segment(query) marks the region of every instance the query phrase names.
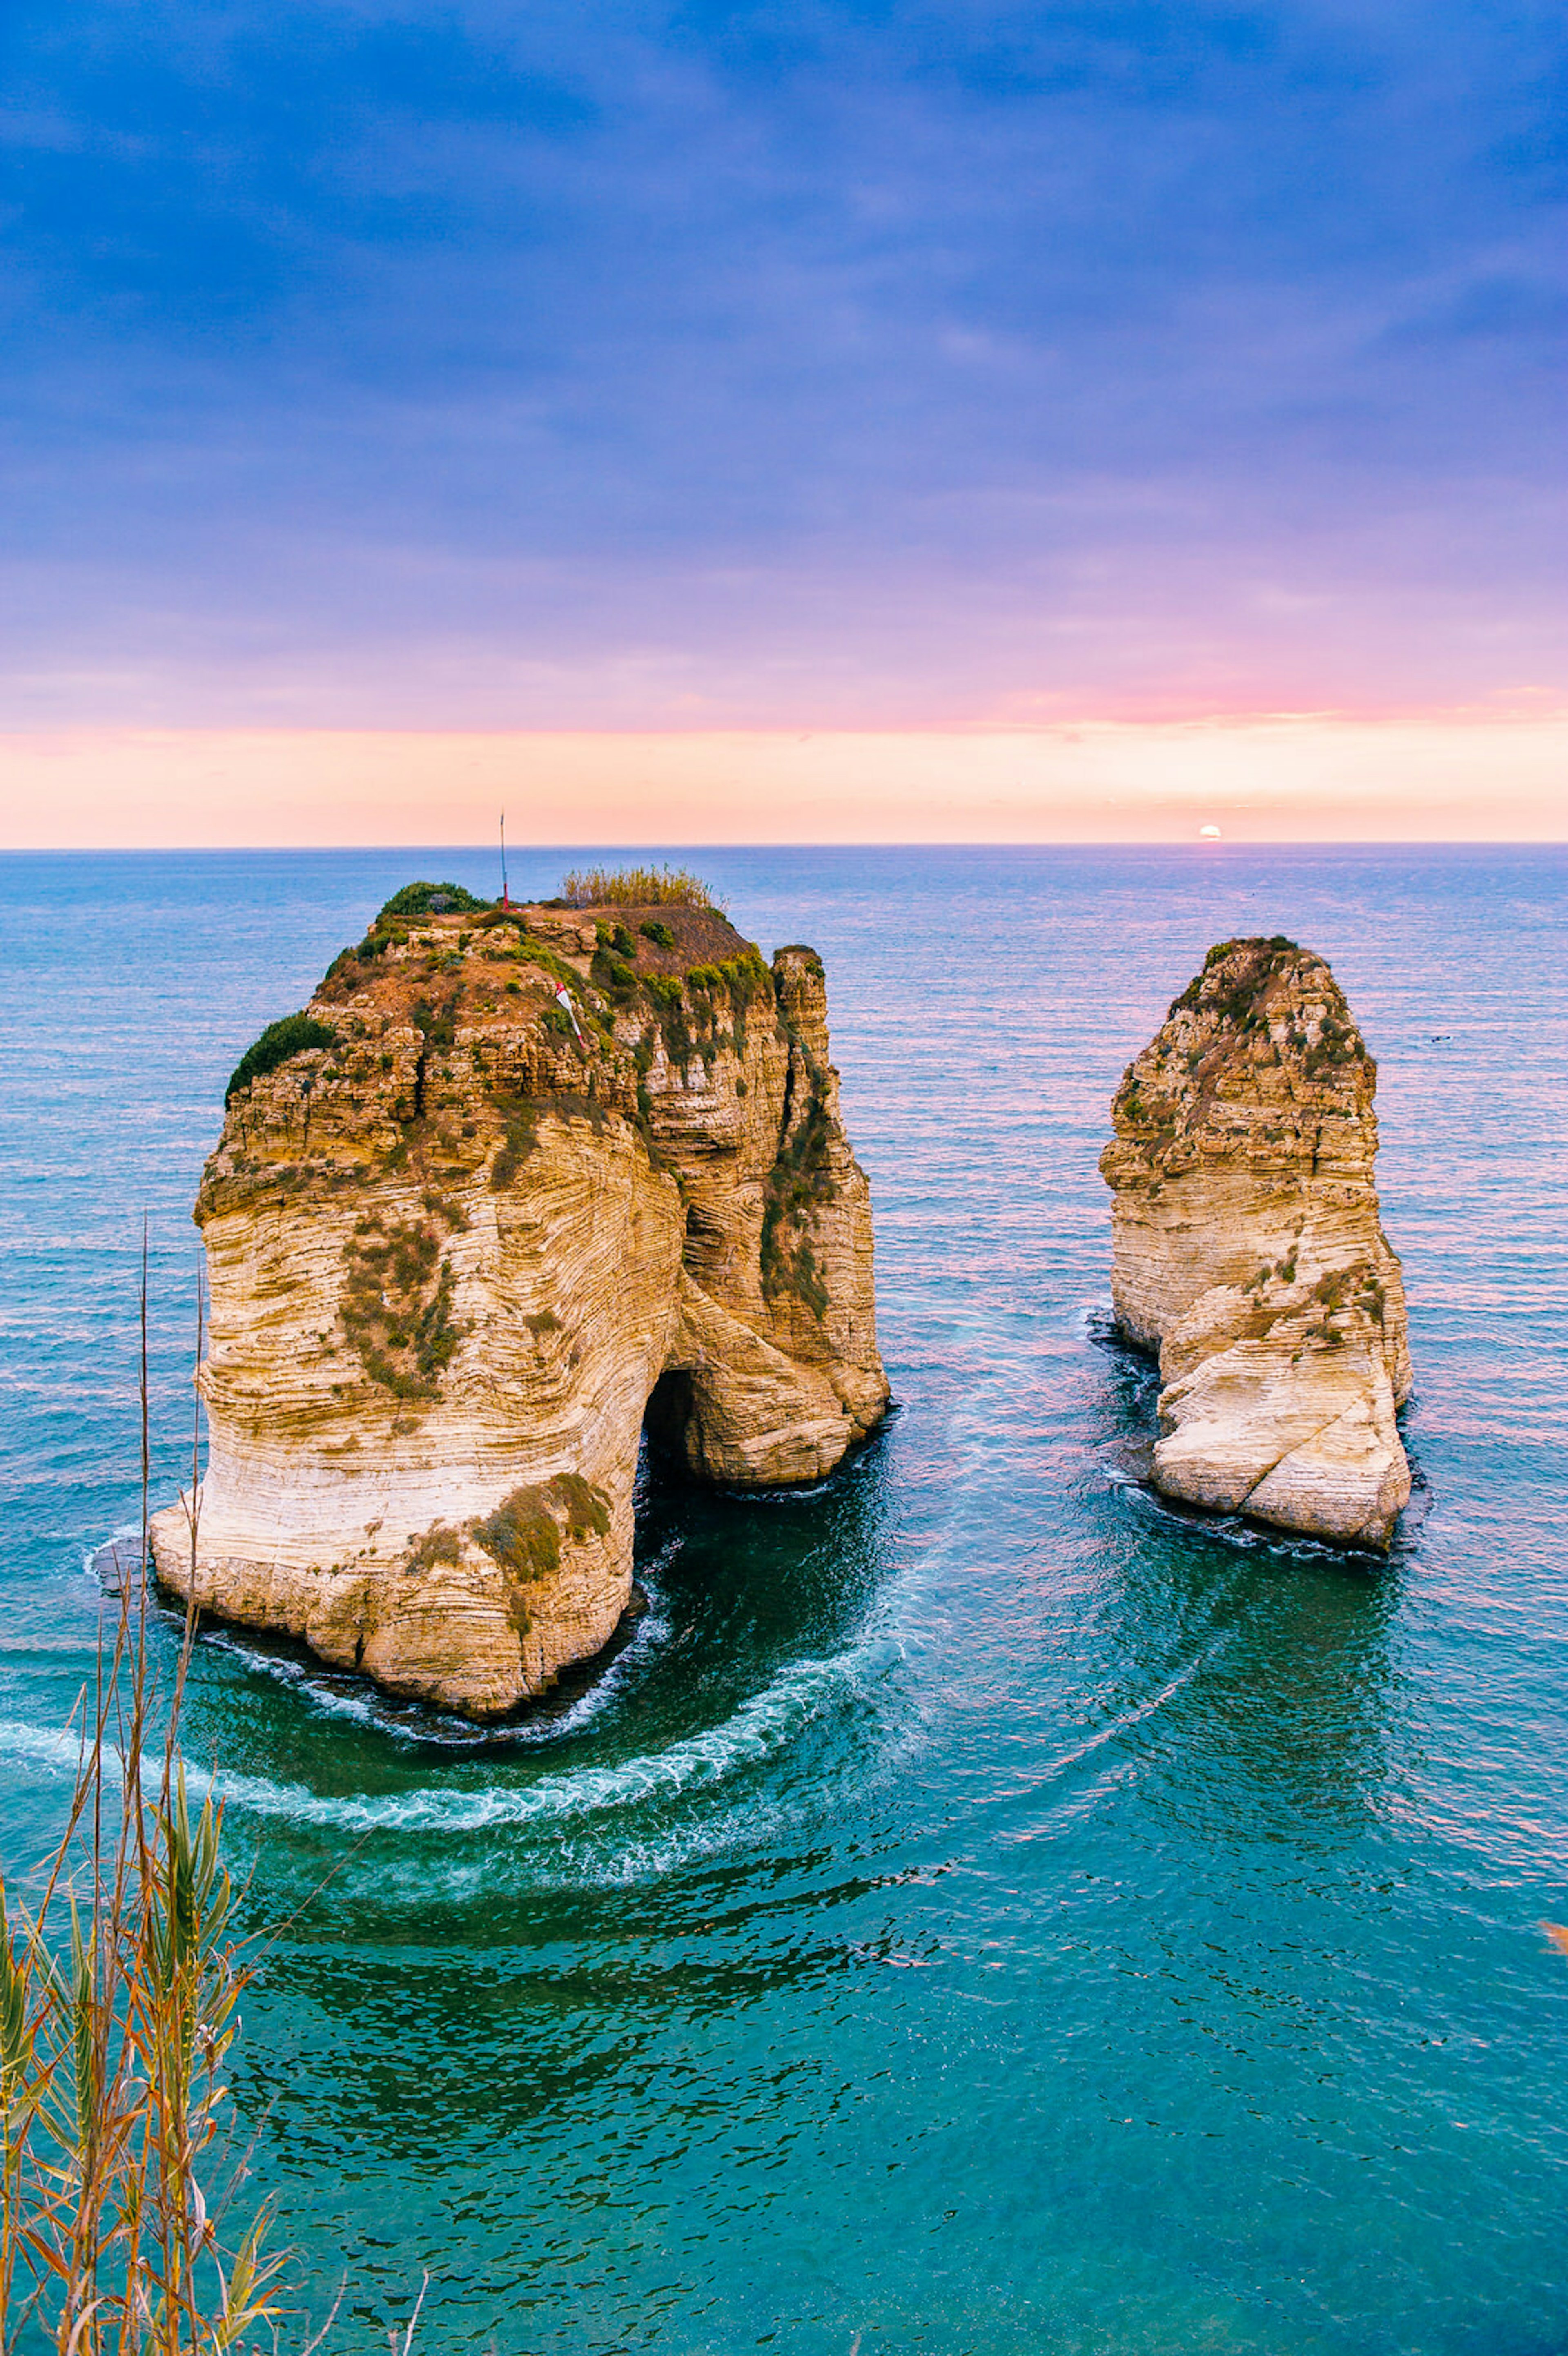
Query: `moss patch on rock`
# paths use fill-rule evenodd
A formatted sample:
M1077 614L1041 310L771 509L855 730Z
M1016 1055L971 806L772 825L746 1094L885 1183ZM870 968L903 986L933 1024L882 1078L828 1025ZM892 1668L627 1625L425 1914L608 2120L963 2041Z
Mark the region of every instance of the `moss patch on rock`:
M805 1064L809 1093L803 1114L792 1126L786 1107L785 1136L764 1186L760 1252L762 1289L766 1299L793 1291L821 1320L829 1303L807 1229L814 1211L836 1199L837 1189L831 1172L832 1125L827 1109L824 1076L808 1059Z
M546 1579L560 1568L562 1532L579 1543L592 1535L607 1536L611 1526L609 1502L603 1492L579 1473L559 1473L544 1483L523 1485L513 1491L489 1516L468 1526L473 1538L500 1566L512 1588L511 1618L519 1633L526 1633L528 1622L526 1601L514 1590Z
M440 1378L466 1330L453 1318L453 1279L434 1229L428 1223L388 1221L374 1217L359 1221L346 1250L346 1279L339 1309L345 1331L371 1379L402 1400L430 1400L440 1396Z
M412 1574L430 1569L439 1564L457 1565L462 1559L463 1542L461 1533L451 1526L438 1521L421 1534L411 1534L404 1568Z

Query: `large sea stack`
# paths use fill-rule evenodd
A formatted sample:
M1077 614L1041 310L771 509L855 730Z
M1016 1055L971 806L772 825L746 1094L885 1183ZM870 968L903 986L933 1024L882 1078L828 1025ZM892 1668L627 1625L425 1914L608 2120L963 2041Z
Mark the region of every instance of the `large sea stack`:
M1381 1230L1374 1175L1376 1068L1326 962L1277 936L1220 943L1124 1078L1112 1106L1115 1135L1102 1155L1101 1172L1115 1191L1113 1298L1118 1323L1132 1340L1159 1354L1161 1385L1153 1481L1170 1496L1340 1542L1385 1548L1412 1483L1394 1415L1412 1383L1400 1266Z
M210 1435L194 1548L195 1600L215 1615L298 1637L324 1659L475 1719L504 1714L610 1640L632 1594L633 1487L645 1418L700 1480L757 1487L817 1479L880 1420L889 1394L876 1346L869 1188L841 1127L820 959L809 948L782 948L769 966L714 907L695 902L492 908L448 887L413 886L391 902L360 945L338 957L306 1010L266 1033L239 1067L197 1205L211 1283L210 1348L200 1376ZM188 1499L154 1522L158 1574L182 1595L193 1586Z

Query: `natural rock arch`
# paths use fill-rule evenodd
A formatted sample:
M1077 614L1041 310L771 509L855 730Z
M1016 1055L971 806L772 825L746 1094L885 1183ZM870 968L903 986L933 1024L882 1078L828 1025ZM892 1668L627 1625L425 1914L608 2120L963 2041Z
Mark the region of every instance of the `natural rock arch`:
M633 1490L640 1434L651 1400L696 1477L747 1487L818 1479L881 1419L889 1392L876 1348L869 1191L841 1128L820 960L806 948L781 949L769 968L717 910L699 902L443 910L405 894L334 967L274 1058L265 1038L240 1069L196 1206L210 1271L210 1345L200 1376L210 1441L193 1531L188 1499L154 1520L159 1577L217 1615L297 1636L328 1662L359 1668L389 1688L484 1719L507 1712L608 1641L631 1595Z

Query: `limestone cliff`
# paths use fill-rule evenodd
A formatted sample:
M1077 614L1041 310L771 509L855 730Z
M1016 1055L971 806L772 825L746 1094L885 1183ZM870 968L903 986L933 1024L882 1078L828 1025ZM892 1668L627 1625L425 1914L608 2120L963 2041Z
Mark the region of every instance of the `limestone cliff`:
M829 1053L823 968L810 948L784 948L769 967L715 909L704 905L451 907L449 894L414 886L336 961L305 1012L272 1027L239 1067L197 1205L210 1279L210 1348L200 1376L210 1440L194 1553L196 1601L228 1619L298 1636L327 1661L361 1669L387 1687L483 1719L506 1712L607 1642L631 1596L633 1480L645 1413L707 1481L762 1486L819 1478L880 1419L889 1394L875 1344L869 1190L844 1134ZM192 1589L190 1524L185 1500L153 1527L158 1574L182 1595Z
M1401 1267L1381 1232L1374 1176L1376 1070L1327 964L1313 953L1278 937L1221 942L1124 1077L1112 1107L1115 1135L1102 1155L1101 1172L1115 1192L1113 1296L1118 1323L1134 1341L1158 1352L1162 1388L1153 1480L1168 1494L1331 1539L1385 1547L1412 1483L1394 1415L1411 1386Z

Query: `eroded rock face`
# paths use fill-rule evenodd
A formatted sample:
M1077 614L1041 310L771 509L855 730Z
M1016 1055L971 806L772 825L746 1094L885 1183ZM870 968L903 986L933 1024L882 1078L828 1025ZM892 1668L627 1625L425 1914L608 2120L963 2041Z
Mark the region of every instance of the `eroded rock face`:
M1162 1386L1153 1479L1167 1494L1331 1539L1385 1547L1412 1483L1394 1415L1412 1384L1400 1264L1381 1231L1375 1183L1375 1068L1327 964L1313 953L1278 937L1221 943L1121 1083L1112 1108L1115 1133L1100 1163L1115 1194L1113 1295L1117 1322L1132 1339L1158 1353Z
M772 968L711 908L495 909L387 921L336 962L304 1015L266 1035L242 1066L197 1205L211 1283L210 1350L201 1373L210 1446L193 1549L187 1500L155 1520L159 1577L217 1615L300 1637L325 1659L477 1719L504 1713L608 1641L631 1597L633 1484L645 1409L703 1479L758 1486L819 1478L881 1418L889 1393L876 1347L869 1190L840 1121L820 960L806 948L780 950Z

